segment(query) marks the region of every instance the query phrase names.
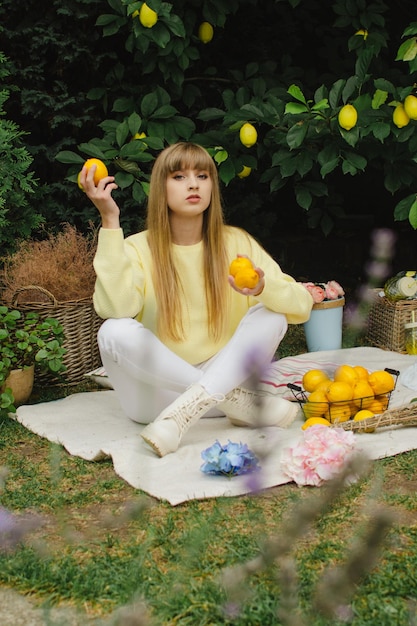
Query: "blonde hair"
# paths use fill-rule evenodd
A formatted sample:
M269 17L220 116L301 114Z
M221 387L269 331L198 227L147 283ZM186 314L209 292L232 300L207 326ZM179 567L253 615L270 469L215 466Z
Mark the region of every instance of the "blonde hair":
M181 142L168 147L159 154L153 166L151 178L147 212L148 241L153 259L152 273L158 308L158 334L180 342L184 336L181 296L182 292L181 279L175 267L172 251L172 241L167 200L167 177L173 172L186 169L207 170L212 181L212 191L210 204L203 214L203 229L202 236L204 255L203 261L206 302L208 312L209 332L215 340L219 338L224 327L228 292L228 262L224 237L224 221L217 170L213 160L206 150L200 146L192 143Z

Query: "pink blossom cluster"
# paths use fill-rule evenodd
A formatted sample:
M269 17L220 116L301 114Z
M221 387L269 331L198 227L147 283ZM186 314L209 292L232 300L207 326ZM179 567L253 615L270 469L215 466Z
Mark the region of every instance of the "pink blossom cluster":
M340 472L354 451L355 437L351 431L346 431L341 428L334 428L323 425L313 425L304 431L302 440L292 447L284 450L281 462L283 472L298 485L320 486L323 482L332 478Z
M312 296L315 303L319 303L326 300L335 300L345 295L345 293L339 282L332 280L326 283L316 283L310 282L302 283L305 288L309 291Z

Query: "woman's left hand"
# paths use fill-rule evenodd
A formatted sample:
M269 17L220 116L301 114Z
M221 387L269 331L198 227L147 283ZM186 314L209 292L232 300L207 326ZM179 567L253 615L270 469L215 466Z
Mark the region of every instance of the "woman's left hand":
M240 288L236 286L234 277L230 274L228 278L229 283L234 290L241 294L245 296L255 296L253 297L259 296L262 292L265 286L264 271L258 267L254 267L254 271L255 270L259 277L258 283L252 288Z

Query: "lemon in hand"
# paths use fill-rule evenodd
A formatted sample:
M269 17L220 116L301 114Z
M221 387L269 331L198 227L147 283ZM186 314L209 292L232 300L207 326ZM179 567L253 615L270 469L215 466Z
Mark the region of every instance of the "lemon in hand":
M240 129L239 135L241 143L246 147L249 148L255 144L257 140L257 132L255 127L251 123L245 122Z
M345 104L339 112L338 117L338 121L340 126L344 129L348 131L352 129L356 125L358 116L357 112L354 106L350 104Z
M259 276L257 272L253 269L248 268L244 268L239 270L234 277L235 285L240 289L249 288L247 289L252 289L258 284L259 280Z
M233 276L234 277L240 271L244 269L253 269L253 266L251 260L246 257L236 257L231 263L229 267L229 274Z
M84 164L88 171L93 165L96 165L96 169L94 173L94 184L97 186L100 180L108 176L108 171L106 166L100 159L94 158L89 158ZM80 182L80 178L81 172L77 176L77 182L80 189L84 190Z

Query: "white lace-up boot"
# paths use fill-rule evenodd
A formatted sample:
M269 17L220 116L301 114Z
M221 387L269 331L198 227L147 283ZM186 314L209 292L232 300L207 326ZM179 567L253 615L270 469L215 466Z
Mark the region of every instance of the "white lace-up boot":
M141 433L141 436L145 441L161 457L176 451L178 448L182 437L188 429L202 417L208 410L224 400L224 396L220 395L209 395L204 388L197 384L195 384L190 387L161 413L154 421L147 425Z
M294 421L298 411L298 404L287 400L282 397L264 394L255 391L237 387L227 395L224 401L219 404L219 408L224 412L234 426L253 427L251 428L274 426L286 428Z

